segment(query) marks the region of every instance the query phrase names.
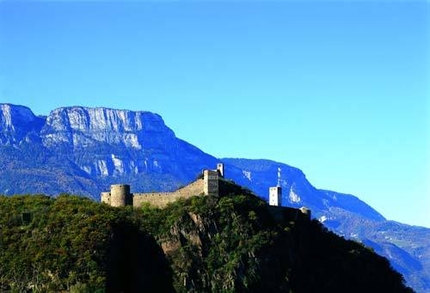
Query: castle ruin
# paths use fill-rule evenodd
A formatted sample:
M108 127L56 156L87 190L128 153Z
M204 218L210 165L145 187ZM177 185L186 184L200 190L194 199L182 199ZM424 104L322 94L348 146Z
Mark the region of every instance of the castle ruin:
M124 184L117 184L111 185L110 192L101 192L101 202L114 207L124 207L126 206L141 207L143 203L148 203L154 206L162 208L168 204L174 202L180 198L188 198L194 196L220 196L220 180L224 179L224 165L219 163L216 170L203 170L202 174L199 178L187 185L175 191L171 192L130 193L130 185ZM304 207L300 209L286 207L282 206L282 193L280 168L278 171L278 181L277 186L269 187L269 210L279 221L287 219L302 219L311 220L311 211Z
M122 184L117 184L111 185L110 192L101 192L101 202L102 202L115 207L121 207L128 206L139 207L146 202L157 207L163 207L170 203L175 201L180 198L188 198L192 196L204 195L219 196L219 182L220 178L224 178L224 164L219 163L216 170L203 170L203 177L196 180L186 186L179 189L173 192L130 193L130 185Z

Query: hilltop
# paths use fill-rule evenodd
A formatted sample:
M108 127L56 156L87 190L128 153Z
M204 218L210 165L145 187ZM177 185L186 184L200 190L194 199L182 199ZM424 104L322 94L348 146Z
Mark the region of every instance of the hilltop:
M270 210L265 202L251 194L234 194L224 197L202 196L179 200L163 209L145 205L138 209L126 208L115 208L80 197L65 195L54 198L41 195L0 197L0 226L2 230L0 250L0 290L7 290L41 292L51 291L92 292L310 292L413 292L404 285L401 275L391 268L388 261L359 243L344 239L327 230L317 221L291 217L286 214L282 217Z

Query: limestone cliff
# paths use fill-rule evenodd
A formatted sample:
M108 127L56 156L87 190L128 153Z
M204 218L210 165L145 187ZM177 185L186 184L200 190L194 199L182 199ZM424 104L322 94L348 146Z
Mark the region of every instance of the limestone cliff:
M172 130L165 125L163 120L159 115L148 112L140 111L136 112L125 110L118 110L103 108L68 107L53 110L47 118L46 123L41 132L44 145L48 147L53 144L64 143L68 144L71 148L81 148L102 142L114 145L120 145L134 149L140 150L147 148L161 147L162 144L171 143L175 140L175 136Z
M169 171L168 165L175 159L168 155L178 153L178 141L172 130L165 125L163 119L158 115L148 112L136 112L103 108L68 107L56 109L50 113L41 132L42 144L49 149L62 148L71 154L70 158L77 163L80 168L89 174L97 176L115 176L144 173L150 171L161 173ZM96 154L87 155L89 150ZM167 159L169 164L164 164Z
M9 145L13 145L18 144L27 137L32 134L37 135L44 123L44 118L38 117L34 115L32 111L28 108L23 106L17 106L9 104L0 104L0 144Z

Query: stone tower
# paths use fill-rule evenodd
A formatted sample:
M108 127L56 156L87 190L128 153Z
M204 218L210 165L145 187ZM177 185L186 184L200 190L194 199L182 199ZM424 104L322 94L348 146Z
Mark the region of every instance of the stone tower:
M218 163L217 166L217 170L221 178L224 178L224 164L222 163Z
M282 169L278 168L278 177L277 186L269 188L269 205L274 206L282 206L282 196L281 177L281 170Z
M277 187L270 187L269 190L269 205L274 206L280 206L282 205L281 200L282 202L282 188L279 186L275 186Z
M114 207L124 207L122 206L132 205L132 196L130 192L130 185L124 184L114 184L116 185L111 185L110 198L110 205ZM102 200L103 198L103 193L102 195Z
M204 189L203 193L206 195L213 195L218 196L219 194L219 174L218 170L204 170Z

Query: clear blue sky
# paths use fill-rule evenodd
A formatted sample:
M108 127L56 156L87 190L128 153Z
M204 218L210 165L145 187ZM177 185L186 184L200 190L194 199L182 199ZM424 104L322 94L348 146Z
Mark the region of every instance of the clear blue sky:
M160 114L179 137L218 157L268 158L301 168L316 187L354 194L372 206L389 219L411 224L430 227L430 110L429 5L428 1L304 1L163 1L118 3L114 1L73 2L64 0L47 2L0 0L0 101L29 106L36 114L47 114L56 107L78 105L153 111Z

